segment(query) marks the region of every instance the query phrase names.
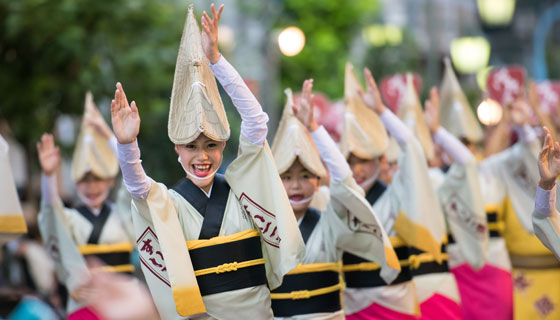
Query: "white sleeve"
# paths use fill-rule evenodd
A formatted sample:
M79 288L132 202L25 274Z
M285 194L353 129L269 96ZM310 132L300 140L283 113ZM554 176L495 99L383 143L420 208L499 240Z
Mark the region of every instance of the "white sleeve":
M318 129L311 133L312 138L318 149L321 155L322 160L324 161L328 168L332 178L338 181L344 181L348 176L352 174L351 170L346 160L323 126L320 126Z
M266 139L268 128L267 129L268 115L262 109L260 104L245 83L239 74L229 62L222 56L216 64L209 64L215 76L221 84L230 97L233 103L240 115L242 120L241 129L241 135L255 145L263 145Z
M117 146L118 142L115 136L116 135L111 135L111 136L108 141L108 144L112 151L114 155L118 157L118 153Z
M536 235L545 246L554 253L558 260L560 257L560 215L555 207L556 195L556 186L554 186L552 190L544 190L539 187L538 186L536 194L535 207L532 218L533 226Z
M436 133L433 136L434 141L440 145L453 157L454 161L460 164L466 164L469 160L474 158L474 156L466 146L454 136L451 134L444 128L440 126Z
M392 111L385 107L385 111L380 116L380 118L386 128L393 137L400 143L407 143L412 136L412 132L396 115L392 113Z
M535 131L529 124L525 124L525 125L521 127L517 126L514 128L519 138L519 140L525 143L530 143L536 140L537 139L537 135Z
M42 202L47 205L50 206L54 205L57 200L58 196L57 175L55 174L48 176L43 173L41 176L41 192Z
M150 190L150 180L147 176L141 164L140 153L137 141L137 140L129 144L117 144L119 162L123 176L124 183L128 191L136 198L146 199Z
M551 215L556 207L556 184L551 190L547 190L540 188L542 187L537 186L537 189L535 199L535 206L534 210L536 214L542 217L547 217Z

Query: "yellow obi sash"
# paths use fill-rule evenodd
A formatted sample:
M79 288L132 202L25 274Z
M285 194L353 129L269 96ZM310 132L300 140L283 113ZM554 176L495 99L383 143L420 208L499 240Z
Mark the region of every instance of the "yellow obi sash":
M433 256L433 255L422 251L416 248L407 246L403 240L396 236L392 236L390 240L399 260L401 267L401 271L398 276L391 284L396 284L408 281L414 276L431 273L444 272L448 271L447 261L448 261L445 243L442 247L442 263L438 263ZM345 252L343 256L343 264L344 279L347 287L354 288L375 287L388 285L380 276L380 265L349 253Z
M94 271L121 272L134 272L134 267L131 263L130 258L133 248L131 243L123 242L124 243L110 244L89 244L78 246L79 252L86 258L92 256L94 256L102 261L106 265L102 267L91 270Z
M202 296L266 284L265 260L263 256L259 231L252 229L226 236L220 236L205 240L199 240L187 241L187 245L196 277Z
M327 263L301 264L285 275L281 286L271 292L272 306L275 317L289 317L297 315L316 313L331 313L341 310L340 292L343 287L340 274L342 265L340 261L335 263Z

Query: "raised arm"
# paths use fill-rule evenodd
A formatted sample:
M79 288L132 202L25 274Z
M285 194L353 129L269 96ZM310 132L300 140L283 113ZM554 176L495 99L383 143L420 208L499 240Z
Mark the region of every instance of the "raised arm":
M537 189L533 217L533 225L536 235L546 247L553 251L556 257L560 259L560 215L556 209L555 205L556 201L556 182L557 178L560 174L560 146L557 142L553 142L549 131L545 126L544 130L546 135L544 143L539 156L538 163L540 178Z
M425 101L425 107L424 118L435 142L439 144L453 157L454 161L460 164L465 164L469 161L474 160L474 156L464 144L442 127L439 124L439 94L437 88L432 87L430 91L430 99Z
M331 178L338 181L342 181L347 177L352 174L351 169L339 149L323 127L318 126L314 118L314 112L312 102L312 94L313 80L309 79L304 81L302 92L302 97L298 105L293 106L294 115L298 118L311 133L312 138L320 153L322 159L328 167Z
M56 170L57 170L60 164L60 149L55 145L53 135L46 133L44 133L41 138L40 142L37 143L37 148L40 165L42 170L41 181L41 188L42 202L47 205L52 206L59 198L58 191Z
M242 118L241 131L241 135L254 144L259 145L263 145L266 139L268 116L264 113L260 104L245 83L239 74L233 67L218 51L218 24L224 7L222 4L216 12L214 4L211 5L212 17L211 19L206 12L203 12L201 23L203 29L202 42L204 52L210 62L210 66L216 77L230 97L234 105Z
M401 120L397 117L383 104L380 93L373 76L371 72L368 68L364 68L364 73L366 81L367 92L359 91L361 97L366 106L378 114L385 127L394 138L401 144L406 144L412 136L412 133Z
M140 153L137 142L137 136L139 132L140 120L138 109L134 101L129 105L120 81L116 86L115 96L111 104L111 116L113 128L117 141L118 157L125 185L128 191L135 197L145 199L149 193L150 187L150 181L146 175L141 164Z

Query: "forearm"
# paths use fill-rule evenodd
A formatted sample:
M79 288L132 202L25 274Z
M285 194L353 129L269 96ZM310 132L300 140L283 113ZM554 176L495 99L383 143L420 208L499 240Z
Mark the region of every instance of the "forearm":
M253 144L263 145L266 138L268 127L267 129L268 115L262 109L260 104L245 83L239 74L229 62L222 56L216 64L209 64L215 76L221 84L230 97L233 103L240 115L242 120L241 129L241 134Z
M540 217L547 217L551 215L554 211L556 207L556 184L550 190L546 190L538 186L535 198L535 206L534 210L536 216L537 214Z
M474 156L466 146L454 136L451 134L444 128L440 126L436 133L433 136L434 141L443 147L453 158L456 163L462 164L466 164L470 160L474 158Z
M42 172L41 179L41 190L42 202L46 205L53 206L58 199L59 195L58 196L57 175L53 173L49 176L43 173Z
M343 181L348 176L352 174L349 166L342 154L323 126L322 126L311 133L312 138L320 153L323 161L327 166L329 170L332 179L339 181Z
M140 153L137 140L129 144L117 144L119 162L123 176L124 183L128 191L136 198L146 199L150 189L150 182L141 164Z
M408 142L412 136L412 133L408 127L394 114L387 108L386 108L384 112L380 116L380 118L386 128L389 132L400 144L404 144Z

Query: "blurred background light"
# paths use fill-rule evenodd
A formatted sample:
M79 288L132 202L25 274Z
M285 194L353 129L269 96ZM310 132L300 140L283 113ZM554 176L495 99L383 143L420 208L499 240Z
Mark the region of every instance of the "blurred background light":
M398 45L402 43L403 39L403 33L401 28L397 26L388 24L388 25L377 24L373 24L363 29L362 34L364 41L370 45L375 47L392 46Z
M488 98L488 99L483 100L477 108L477 112L478 118L483 125L489 126L497 124L502 118L503 112L502 108L498 102L492 99Z
M483 23L489 26L505 26L510 24L514 15L515 9L515 0L477 0L478 10L481 19Z
M222 24L219 28L218 31L218 41L221 48L221 49L231 53L235 47L235 43L234 32L232 28L230 26Z
M294 56L300 53L303 48L305 44L305 36L301 29L294 26L289 27L281 31L278 37L278 43L280 50L284 55L289 56Z
M487 90L487 79L493 67L494 66L488 66L482 69L481 69L476 73L476 77L477 83L481 91L486 92Z
M451 56L453 64L458 71L464 73L474 73L487 66L490 56L490 43L483 37L464 37L453 39L450 46Z

